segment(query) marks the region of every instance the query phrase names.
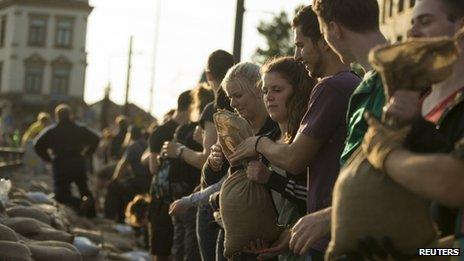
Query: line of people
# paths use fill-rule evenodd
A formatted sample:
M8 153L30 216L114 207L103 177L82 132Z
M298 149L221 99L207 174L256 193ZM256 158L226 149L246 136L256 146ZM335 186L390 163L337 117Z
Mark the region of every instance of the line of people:
M244 244L244 249L232 255L231 260L329 260L414 259L418 255L395 247L395 238L374 237L354 238L345 239L357 247L339 252L325 253L336 243L338 218L362 216L379 227L386 226L361 205L358 209L339 211L341 206L333 206L333 196L338 190L349 191L350 182L339 182L339 173L360 153L364 153L371 166L385 174L385 178L423 199L430 208L430 215L440 232L440 241L433 246L464 248L464 107L464 56L459 55L448 80L432 85L426 92L399 90L388 97L385 93L381 74L369 64L369 52L376 46L388 44L379 27L379 7L376 0L314 0L313 5L302 8L294 17L291 25L294 35L295 57L278 57L261 66L250 62L235 63L232 55L222 50L213 51L207 59L205 72L210 91L202 87L186 91L179 95L177 107L170 118L152 132L146 142L140 130L132 127L127 130L131 141L109 177L111 181L106 204L107 217L123 222L126 205L137 194L149 193L149 197L139 197L129 205L128 213L140 215L138 225L148 225L149 247L154 260L225 260L224 247L228 233L222 222L220 201L222 184L238 170L245 169L248 179L268 189L281 230L279 238L272 242L266 242L258 237ZM464 27L464 3L460 0L417 0L412 15L412 24L408 34L410 38L452 37ZM231 152L220 145L213 115L220 110L234 112L249 122L254 135L246 139ZM406 128L394 130L381 123L382 115L393 117ZM121 184L117 182L124 171L145 173ZM359 64L366 71L362 77L352 70L351 63ZM46 159L40 136L36 143L39 154ZM462 38L457 45L462 50ZM424 242L420 247L430 246Z

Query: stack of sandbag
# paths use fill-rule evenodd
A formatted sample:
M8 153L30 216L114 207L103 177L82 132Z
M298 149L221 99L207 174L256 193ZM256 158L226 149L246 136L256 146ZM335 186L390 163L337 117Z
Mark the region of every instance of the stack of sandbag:
M416 254L418 248L428 248L436 246L438 235L429 213L429 202L399 185L380 169L373 167L360 147L352 156L342 170L334 187L332 210L332 238L326 254L326 259L332 260L343 254L356 252L360 242L365 240L369 237L375 239L379 243L384 242L385 238L389 238L399 252L408 255ZM426 39L409 41L404 43L381 47L373 50L370 55L370 60L374 68L381 73L387 98L399 89L406 89L419 91L445 79L450 75L452 67L458 56L458 50L455 39L443 39ZM382 121L384 125L393 130L401 127L397 119L389 118L384 115Z
M277 214L273 204L270 192L262 185L251 181L247 178L244 165L243 168L231 174L224 182L221 188L220 197L220 212L225 232L224 254L228 259L235 254L242 251L244 247L249 245L249 242L261 239L268 242L272 242L276 240L280 234L280 230L277 224ZM246 120L237 115L227 111L220 111L214 114L214 120L218 134L219 141L226 156L233 152L238 144L246 138L253 135L251 127ZM246 165L246 161L242 164Z
M82 260L86 261L109 260L145 260L139 256L146 252L139 252L136 243L134 232L131 227L117 223L113 221L101 218L88 219L80 216L71 208L55 201L49 185L51 181L43 175L34 175L34 180L40 181L30 183L31 177L27 172L20 175L12 175L13 185L8 195L8 199L5 205L0 204L0 244L0 260ZM5 247L15 251L2 251Z

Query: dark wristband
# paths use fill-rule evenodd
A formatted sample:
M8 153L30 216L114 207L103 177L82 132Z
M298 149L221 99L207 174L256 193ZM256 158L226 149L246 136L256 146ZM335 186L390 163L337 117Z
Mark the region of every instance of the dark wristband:
M260 154L257 150L259 142L261 138L266 137L264 136L259 136L256 141L254 148L255 152L258 154Z

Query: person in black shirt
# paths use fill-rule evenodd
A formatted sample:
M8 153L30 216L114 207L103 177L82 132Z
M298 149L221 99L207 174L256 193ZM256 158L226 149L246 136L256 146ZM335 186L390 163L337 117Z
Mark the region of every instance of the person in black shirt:
M199 124L203 131L203 151L199 152L185 148L181 156L184 161L199 168L203 167L210 153L211 146L215 144L217 140L216 130L213 121L213 115L217 109L229 109L229 103L224 91L221 87L221 83L229 68L234 65L234 59L231 54L223 50L216 50L209 55L205 72L208 83L214 91L215 97L215 101L207 105L203 111L199 121ZM213 220L213 212L209 206L201 206L197 212L197 234L201 257L203 261L215 260L215 247L218 233L218 229L214 230L210 229L209 225ZM171 141L167 146L167 150L176 151L181 145Z
M93 197L87 185L86 164L85 157L94 153L98 145L100 137L86 127L78 125L72 120L71 109L68 105L62 104L55 108L55 115L57 124L52 125L43 131L35 140L34 148L37 153L44 161L52 163L53 170L54 188L55 197L58 202L71 206L81 214L91 217L95 217L95 211ZM79 189L82 199L72 197L70 189L71 183L75 183Z
M129 143L115 169L110 182L108 185L108 190L105 201L105 218L115 220L120 223L124 223L125 216L124 215L126 206L136 194L145 194L149 191L150 177L148 166L142 164L140 159L147 145L147 143L143 136L141 129L135 126L129 126L126 137Z
M125 116L121 115L120 115L116 118L115 122L118 128L116 135L115 135L111 141L110 150L110 154L111 158L115 160L119 160L123 154L123 143L126 136L128 125L128 121Z
M153 176L150 192L152 199L149 210L150 251L156 260L160 261L169 259L173 242L173 227L171 219L168 213L170 203L169 199L165 198L160 189L161 185L160 176L168 166L169 162L167 161L165 155L160 155L162 145L166 141L172 140L176 129L180 125L188 123L189 119L189 109L191 102L190 90L184 92L179 95L177 109L172 118L157 128L149 137L149 145L150 153L149 162L150 172Z

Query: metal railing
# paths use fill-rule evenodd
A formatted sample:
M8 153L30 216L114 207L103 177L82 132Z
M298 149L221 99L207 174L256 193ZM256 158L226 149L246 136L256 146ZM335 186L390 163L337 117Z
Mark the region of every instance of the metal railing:
M15 168L16 168L22 165L22 157L24 153L24 149L20 148L4 147L0 147L0 171L9 170Z

